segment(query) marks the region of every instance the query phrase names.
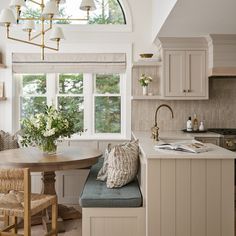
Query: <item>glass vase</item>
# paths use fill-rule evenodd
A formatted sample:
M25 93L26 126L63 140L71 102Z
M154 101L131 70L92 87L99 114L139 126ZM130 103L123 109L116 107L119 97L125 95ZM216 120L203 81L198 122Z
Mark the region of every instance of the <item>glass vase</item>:
M48 140L44 140L41 146L40 145L40 149L46 154L50 154L51 155L56 153L57 149L57 147L56 140L52 140L50 139Z
M144 86L142 87L143 89L143 95L148 95L148 86Z

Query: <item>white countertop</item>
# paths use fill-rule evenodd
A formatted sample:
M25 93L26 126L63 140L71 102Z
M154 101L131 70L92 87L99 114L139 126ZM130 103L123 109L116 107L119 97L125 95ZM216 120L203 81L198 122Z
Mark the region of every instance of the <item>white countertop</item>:
M141 151L147 159L204 159L236 159L236 152L233 152L210 143L206 145L208 145L210 149L208 152L200 153L197 154L193 153L184 152L167 150L157 150L153 147L159 142L151 139L151 132L134 131L133 134L134 138L138 139L139 141ZM203 133L185 133L181 131L170 131L166 132L160 132L160 139L163 140L167 139L172 140L170 139L181 140L190 140L195 138L193 137L221 137L221 135L214 133L209 132Z

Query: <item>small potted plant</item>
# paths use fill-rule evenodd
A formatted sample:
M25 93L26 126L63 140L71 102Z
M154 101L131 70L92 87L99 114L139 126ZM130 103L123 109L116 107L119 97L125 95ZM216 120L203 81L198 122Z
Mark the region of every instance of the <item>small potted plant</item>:
M143 95L148 95L148 84L152 82L152 77L148 76L144 74L141 74L141 76L139 80L140 83L143 89Z

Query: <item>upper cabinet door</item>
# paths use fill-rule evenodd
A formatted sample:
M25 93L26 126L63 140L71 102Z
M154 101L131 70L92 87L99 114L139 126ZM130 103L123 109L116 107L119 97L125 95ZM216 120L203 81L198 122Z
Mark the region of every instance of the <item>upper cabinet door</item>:
M164 68L165 66L165 74L164 78L165 78L164 82L165 92L165 96L170 97L180 97L185 96L186 92L185 84L186 72L186 64L185 51L177 50L172 50L170 51L165 51Z
M206 96L206 84L207 80L206 69L206 52L202 50L203 51L199 50L195 51L186 51L186 96L197 97Z

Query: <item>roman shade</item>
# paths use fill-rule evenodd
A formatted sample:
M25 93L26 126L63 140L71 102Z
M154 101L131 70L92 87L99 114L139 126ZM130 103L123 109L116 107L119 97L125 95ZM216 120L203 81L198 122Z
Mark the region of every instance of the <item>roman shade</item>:
M45 54L45 59L43 62L40 58L40 54L36 53L12 53L12 67L14 73L105 73L124 73L126 69L126 57L125 53L69 53L61 53Z

